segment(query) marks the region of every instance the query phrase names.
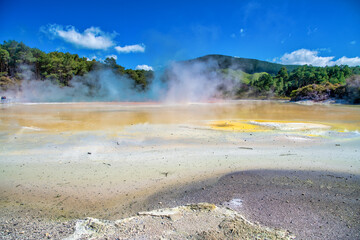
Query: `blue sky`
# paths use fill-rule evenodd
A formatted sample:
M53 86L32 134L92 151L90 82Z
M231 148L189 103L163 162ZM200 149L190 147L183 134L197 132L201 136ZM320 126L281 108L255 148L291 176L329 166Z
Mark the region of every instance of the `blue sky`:
M1 0L0 5L0 41L13 40L22 41L31 47L35 47L47 52L54 51L72 52L90 58L94 57L98 60L104 59L108 56L114 56L119 64L129 68L152 66L155 70L170 61L189 59L209 54L220 54L257 59L289 64L309 64L321 66L339 64L360 65L360 0L330 1L294 1L252 1L194 1L105 1L35 1Z

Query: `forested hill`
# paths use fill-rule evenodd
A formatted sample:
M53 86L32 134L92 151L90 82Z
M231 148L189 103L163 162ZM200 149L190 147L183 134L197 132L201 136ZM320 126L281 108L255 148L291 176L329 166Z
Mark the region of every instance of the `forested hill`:
M286 67L289 72L299 67L299 65L285 65L263 61L255 59L242 58L223 55L217 55L208 55L183 62L188 63L198 62L209 63L210 67L214 62L217 68L223 69L242 70L243 72L251 74L265 72L271 74L277 74L282 67Z
M34 80L50 80L60 86L71 86L71 81L74 76L83 76L91 71L103 69L111 69L116 75L126 77L133 80L133 87L140 90L145 90L153 77L153 71L127 69L117 64L114 58L106 58L103 63L95 60L89 60L84 57L80 57L76 54L57 52L46 53L36 48L30 48L21 42L13 41L5 41L0 46L0 90L6 90L10 88L16 88L23 79Z

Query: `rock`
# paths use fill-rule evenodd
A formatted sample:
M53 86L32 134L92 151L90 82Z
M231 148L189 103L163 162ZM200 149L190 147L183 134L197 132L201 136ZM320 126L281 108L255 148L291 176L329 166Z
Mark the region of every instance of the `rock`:
M191 210L196 211L211 211L217 208L216 207L214 204L206 203L199 203L197 204L191 204L187 205Z
M254 149L250 147L238 147L239 149L252 150ZM245 139L244 141L246 141Z
M147 215L157 217L166 217L172 220L173 221L175 221L181 218L182 218L182 214L180 213L179 209L175 208L171 209L163 209L146 212L139 212L138 215Z
M222 207L218 207L210 203L198 203L172 208L168 208L145 212L139 212L138 216L112 221L100 220L92 218L88 218L84 220L79 220L76 224L76 231L67 239L208 239L276 239L295 239L288 231L270 229L257 224L252 223L247 220L237 212L227 208Z

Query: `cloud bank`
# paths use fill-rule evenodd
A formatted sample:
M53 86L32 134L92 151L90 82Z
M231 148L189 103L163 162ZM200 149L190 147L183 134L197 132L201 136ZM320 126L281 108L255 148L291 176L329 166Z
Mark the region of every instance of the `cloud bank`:
M149 70L153 71L153 68L151 66L145 65L137 65L136 68L136 70L142 70L151 71Z
M112 34L103 32L100 28L96 27L92 27L85 29L82 33L77 30L74 26L66 26L65 29L62 25L52 24L42 28L42 31L48 33L54 37L57 37L67 42L72 44L77 47L82 48L98 50L105 50L115 45L113 39L116 34L114 33Z
M339 60L334 60L335 56L326 57L318 56L319 52L306 49L300 49L289 53L285 53L280 59L280 63L284 64L297 65L309 65L318 66L325 67L323 66L343 65L356 66L360 65L360 59L359 57L349 58L344 56L338 59Z
M122 53L139 52L145 52L145 45L143 44L138 44L134 45L127 45L123 47L119 46L116 46L115 49L118 53Z

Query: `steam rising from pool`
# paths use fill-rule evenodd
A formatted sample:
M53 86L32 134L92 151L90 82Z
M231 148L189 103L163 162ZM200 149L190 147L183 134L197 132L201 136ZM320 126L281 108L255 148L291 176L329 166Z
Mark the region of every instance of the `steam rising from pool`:
M144 91L134 88L133 81L125 76L116 74L110 69L95 70L90 72L83 76L74 76L70 83L72 87L61 87L55 82L48 80L40 81L35 79L33 72L29 66L21 66L22 74L24 79L19 88L0 93L2 96L6 96L16 102L81 102L102 101L106 102L113 101L158 101L168 103L209 101L207 100L222 98L222 93L227 89L232 89L232 83L224 79L215 71L209 71L209 69L216 69L217 65L212 61L206 62L176 62L169 64L165 71L155 73L155 77L146 90Z

